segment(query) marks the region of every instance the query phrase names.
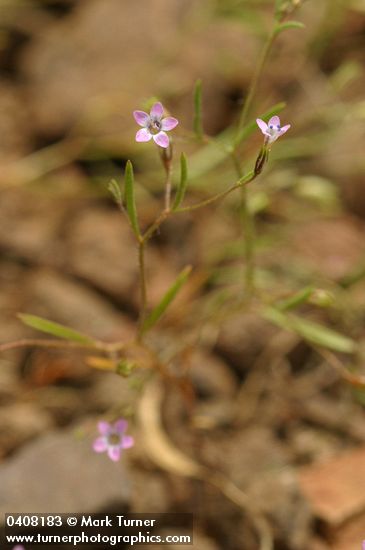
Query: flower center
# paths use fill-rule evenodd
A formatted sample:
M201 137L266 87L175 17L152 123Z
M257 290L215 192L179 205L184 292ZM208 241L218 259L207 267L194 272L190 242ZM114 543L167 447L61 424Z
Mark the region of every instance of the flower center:
M278 133L276 132L280 132L281 128L280 125L269 125L269 132L271 136L274 136Z
M153 134L156 134L160 132L161 131L162 125L161 121L158 119L151 119L148 130Z
M116 433L110 433L112 434L108 435L108 443L111 445L119 445L121 442L121 438L120 434Z

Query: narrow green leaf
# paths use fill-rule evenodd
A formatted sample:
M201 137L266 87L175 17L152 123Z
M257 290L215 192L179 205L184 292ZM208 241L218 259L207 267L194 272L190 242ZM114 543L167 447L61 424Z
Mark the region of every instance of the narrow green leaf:
M204 134L203 130L202 121L202 82L199 78L195 83L194 92L194 113L193 126L196 137L200 140L202 139Z
M26 325L30 327L40 331L63 339L77 342L87 344L91 344L94 342L93 339L73 329L57 323L48 320L38 316L27 314L20 313L18 316L21 321Z
M122 206L122 194L120 186L116 180L112 179L108 184L108 189L118 206Z
M178 276L176 280L173 284L168 290L165 294L160 302L152 311L145 320L143 324L142 331L144 333L152 328L165 312L168 307L182 287L186 282L191 272L191 266L187 266Z
M128 160L126 165L125 174L125 200L128 216L133 230L137 237L140 237L140 232L135 201L134 185L134 181L133 166L130 160Z
M302 22L291 20L293 21L288 21L280 24L276 27L274 35L277 36L282 32L289 29L298 28L305 28L305 26Z
M274 308L266 308L263 312L263 317L278 326L289 331L296 333L304 339L315 345L320 346L344 353L355 353L357 346L355 341L335 331L315 322L292 315L286 315L282 312Z
M309 286L302 289L291 296L287 298L282 300L275 304L275 308L281 311L286 311L295 308L304 303L308 302L312 295L314 290L313 286Z
M183 201L185 194L187 186L188 174L187 160L185 154L181 152L180 163L180 179L173 205L172 210L176 210L180 205Z

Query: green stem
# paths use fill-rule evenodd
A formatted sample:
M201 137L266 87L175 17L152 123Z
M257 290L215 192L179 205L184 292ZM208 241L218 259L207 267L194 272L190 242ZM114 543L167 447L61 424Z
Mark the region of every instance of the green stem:
M155 232L165 220L169 217L172 212L172 209L165 209L150 227L146 231L143 235L139 237L138 244L139 271L140 287L141 305L140 309L138 338L140 342L143 335L143 331L142 327L146 317L147 303L147 292L145 268L145 246ZM213 196L205 200L195 204L175 210L174 212L188 212L205 206L225 197L238 188L243 188L257 177L256 171L251 171L244 176L241 175L237 182L228 189Z
M254 218L249 208L248 199L248 195L246 187L242 186L241 191L240 214L244 236L243 245L243 253L245 262L244 285L245 290L248 296L251 296L254 290L255 284L255 260L254 253L255 235ZM234 151L232 154L232 159L238 176L242 178L242 169L237 155Z
M245 273L244 277L245 289L248 296L252 295L255 287L255 261L254 254L255 234L254 217L249 209L248 200L248 195L245 186L241 187L241 198L240 211L244 236L243 250L245 262ZM234 142L234 148L232 154L232 160L239 178L242 178L242 169L240 161L237 154L237 150L240 144L242 131L246 123L251 106L256 93L259 81L263 71L264 66L270 52L275 36L276 25L274 26L267 38L254 72L243 108L241 112Z
M243 245L244 249L245 269L244 279L246 294L251 297L255 287L255 233L254 216L249 210L247 189L242 186L241 193L241 197L240 210L242 225L244 233L244 241Z
M159 216L146 231L143 235L141 240L142 240L144 244L148 242L155 232L166 219L168 218L172 211L169 209L167 210L163 210Z
M179 213L185 212L189 212L200 208L217 201L217 200L225 198L229 194L235 190L242 187L242 188L256 178L254 171L250 171L245 177L241 176L239 180L232 186L226 190L219 193L207 199L192 205L176 209L174 212Z
M173 146L171 141L167 149L158 147L160 155L161 161L165 170L166 174L165 189L165 211L170 211L171 193L171 189L172 185L171 181L172 175L172 168L173 150Z
M165 188L165 211L169 211L170 209L171 195L171 187L172 167L170 163L167 173Z
M253 99L256 93L258 84L266 61L273 43L275 36L276 25L274 26L267 39L258 62L255 69L244 105L240 115L236 136L234 145L236 150L240 143L240 136L244 126L246 124L248 115L250 110Z
M25 338L18 340L1 344L0 345L0 352L4 352L9 350L26 347L37 347L73 349L95 350L109 354L110 352L123 350L122 349L127 346L125 342L118 342L114 343L104 342L98 340L88 343L75 342L50 339Z
M141 304L140 302L139 323L139 330L138 337L141 338L142 334L142 329L146 314L147 302L147 288L146 284L145 261L145 242L142 238L139 242L138 251L139 278L140 284L140 296Z

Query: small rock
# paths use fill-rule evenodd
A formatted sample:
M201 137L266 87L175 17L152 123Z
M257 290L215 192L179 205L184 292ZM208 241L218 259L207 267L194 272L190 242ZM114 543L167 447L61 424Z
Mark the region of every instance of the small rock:
M48 414L31 404L15 403L1 409L0 414L0 455L5 454L15 449L27 441L44 432L52 426L52 421Z
M54 200L35 190L25 189L17 187L2 191L2 199L0 203L0 246L13 253L32 262L46 263L46 265L59 265L62 245L57 237L66 209L62 208L55 208Z
M164 474L153 472L145 472L139 468L133 467L133 488L131 498L131 512L137 513L143 510L153 510L153 513L168 513L173 505L173 501L168 481Z
M303 468L299 473L299 480L302 491L316 516L331 526L337 527L357 514L365 513L365 446L326 461Z
M95 292L68 278L47 270L35 270L29 277L27 282L28 298L26 307L27 311L67 325L99 339L111 340L116 339L121 339L129 340L134 333L132 324L121 314Z
M332 546L331 544L331 550L359 550L360 548L361 541L365 540L365 534L364 530L365 522L365 512L343 524L337 531L331 533Z
M250 313L248 314L241 314L232 316L223 322L220 327L220 331L217 342L217 351L221 354L237 368L241 373L248 369L263 348L263 345L274 335L277 330L274 326L264 320L258 316Z
M1 519L10 509L20 513L32 512L37 513L77 513L81 511L85 513L100 512L113 505L125 506L129 499L130 491L130 483L123 464L111 462L105 454L100 455L93 452L90 438L77 439L74 429L48 435L38 439L19 452L16 456L0 465L0 509Z
M69 243L68 269L76 275L86 280L117 299L131 304L131 300L137 289L136 282L138 275L136 245L129 226L127 222L120 212L95 208L82 211L78 217L73 221L68 229Z
M96 412L104 412L113 408L120 410L125 416L128 410L134 410L138 395L138 391L132 387L135 379L133 374L127 379L117 375L113 372L103 372L94 376L94 384L87 392L87 401L90 408Z
M317 220L304 223L293 229L291 237L292 245L288 249L290 256L290 262L296 261L295 258L299 258L301 264L306 263L319 274L328 278L338 280L345 276L362 262L365 251L363 235L364 231L363 225L353 218L346 217L338 218Z

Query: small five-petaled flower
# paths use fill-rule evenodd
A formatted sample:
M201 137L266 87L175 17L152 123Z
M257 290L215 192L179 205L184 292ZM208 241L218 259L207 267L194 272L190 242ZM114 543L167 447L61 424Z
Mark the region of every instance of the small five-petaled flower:
M288 130L291 126L290 124L284 125L286 126L281 127L280 122L280 118L277 116L272 116L269 121L267 125L262 119L256 119L257 124L261 130L265 137L265 144L271 145L275 141Z
M136 142L148 142L153 138L156 144L166 149L169 145L169 138L166 132L171 130L178 125L178 120L173 117L167 117L163 118L164 109L162 103L158 102L153 105L149 114L143 111L136 110L133 113L134 118L138 124L143 127L136 134Z
M119 419L114 424L104 421L100 421L98 424L98 428L100 435L93 443L93 450L98 453L107 452L110 459L116 462L120 459L122 450L132 447L134 445L134 441L133 437L125 434L129 423L124 419Z
M15 545L17 546L13 547L13 550L25 550L24 546L20 545Z

